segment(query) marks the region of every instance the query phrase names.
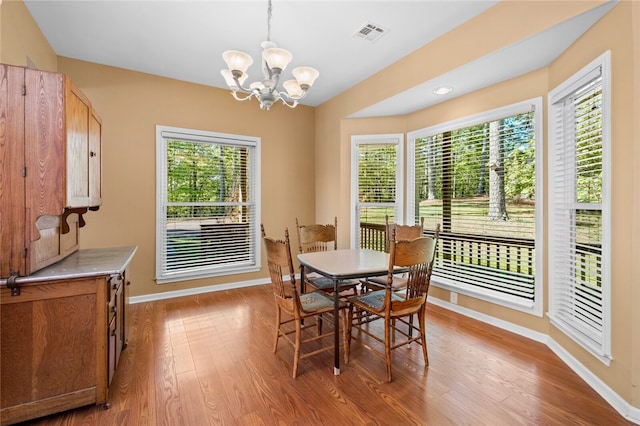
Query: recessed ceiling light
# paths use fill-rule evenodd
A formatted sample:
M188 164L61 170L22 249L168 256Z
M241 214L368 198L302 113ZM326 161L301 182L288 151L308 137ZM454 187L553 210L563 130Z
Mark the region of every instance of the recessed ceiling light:
M435 89L433 92L438 95L445 95L453 91L453 87L447 86L443 86Z

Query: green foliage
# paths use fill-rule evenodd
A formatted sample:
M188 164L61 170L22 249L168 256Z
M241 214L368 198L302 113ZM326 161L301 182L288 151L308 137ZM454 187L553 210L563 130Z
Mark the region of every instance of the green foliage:
M443 199L443 187L448 184L451 189L451 198L460 199L486 194L486 189L489 178L488 150L489 146L489 122L450 131L450 135L440 134L425 138L416 141L416 197L417 201L429 199L429 173L435 173L435 177L431 177L435 199ZM515 202L523 197L533 200L535 196L535 143L532 122L532 113L525 113L499 120L500 126L500 146L502 150L506 198ZM433 164L432 170L428 168L429 163Z
M588 93L583 97L577 99L575 103L576 115L575 127L576 137L576 164L576 201L583 203L597 203L602 201L602 92L599 90L593 93Z
M214 144L185 141L169 141L167 148L167 198L169 205L167 215L174 218L187 217L225 216L233 214L234 207L224 204L245 201L248 195L247 182L247 171L248 151L244 148Z
M359 162L358 175L360 184L358 193L360 203L378 203L389 202L393 203L395 201L397 152L396 147L392 145L361 145L359 152Z

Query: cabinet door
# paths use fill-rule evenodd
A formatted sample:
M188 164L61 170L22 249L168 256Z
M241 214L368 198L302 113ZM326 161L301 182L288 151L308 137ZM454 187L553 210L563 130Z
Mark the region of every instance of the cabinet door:
M103 278L54 281L22 285L20 296L11 296L8 289L0 287L0 332L2 347L0 358L1 380L0 415L3 422L13 423L96 402L99 389L106 387L98 381L106 375L106 363L101 362L106 345L105 327L106 319Z
M14 232L24 232L28 248L26 261L27 275L60 259L59 226L56 220L64 211L64 180L65 176L64 163L65 144L64 119L64 78L62 74L25 69L25 136L24 163L26 169L24 203L26 222L24 228L14 228Z
M89 121L91 107L87 98L67 79L66 84L66 124L67 128L66 155L66 207L86 207L90 206L89 177L89 160L90 156L89 139Z
M88 207L96 207L101 205L101 122L100 118L92 108L89 120L89 202Z
M25 235L22 231L25 227L25 207L24 200L25 182L22 176L24 164L24 97L22 93L24 85L24 69L3 65L0 68L0 117L3 117L4 131L0 131L0 211L2 215L0 226L0 277L7 277L16 272L20 275L26 275L23 251L26 246Z

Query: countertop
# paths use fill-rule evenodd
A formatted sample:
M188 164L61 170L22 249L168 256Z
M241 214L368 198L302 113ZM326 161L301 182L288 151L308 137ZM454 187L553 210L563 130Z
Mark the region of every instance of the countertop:
M40 270L28 276L20 277L16 278L15 283L26 283L47 280L69 279L117 274L122 272L127 268L138 247L117 247L115 248L109 248L87 249L79 250L56 263ZM8 279L0 279L0 285L6 285Z

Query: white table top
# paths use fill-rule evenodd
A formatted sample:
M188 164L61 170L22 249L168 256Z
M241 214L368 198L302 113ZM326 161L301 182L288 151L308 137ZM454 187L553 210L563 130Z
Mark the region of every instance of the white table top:
M389 255L383 252L365 249L342 249L319 252L297 254L298 261L304 266L319 273L333 279L362 278L379 275L383 275L388 271Z

